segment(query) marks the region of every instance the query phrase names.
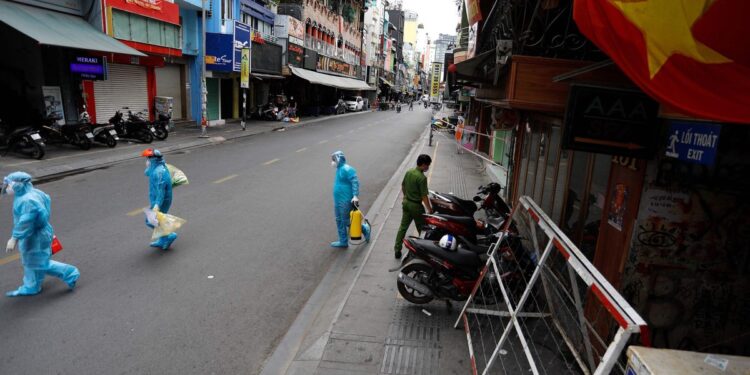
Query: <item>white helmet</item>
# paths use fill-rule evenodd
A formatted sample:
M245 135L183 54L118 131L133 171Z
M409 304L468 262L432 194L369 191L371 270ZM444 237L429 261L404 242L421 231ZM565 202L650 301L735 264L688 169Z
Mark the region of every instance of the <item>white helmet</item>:
M456 240L453 235L447 234L442 237L439 242L439 246L444 249L450 251L454 251L456 250L458 245Z

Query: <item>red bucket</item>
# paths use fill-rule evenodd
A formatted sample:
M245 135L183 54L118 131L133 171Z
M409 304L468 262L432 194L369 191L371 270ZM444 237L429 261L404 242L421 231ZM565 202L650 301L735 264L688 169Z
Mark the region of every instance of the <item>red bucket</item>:
M63 247L56 235L53 235L53 237L51 245L52 254L55 254L63 249Z

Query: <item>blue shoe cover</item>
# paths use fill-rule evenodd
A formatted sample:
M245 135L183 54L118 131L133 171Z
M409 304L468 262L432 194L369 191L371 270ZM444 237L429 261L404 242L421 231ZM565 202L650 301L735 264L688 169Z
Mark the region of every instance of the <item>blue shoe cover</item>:
M338 248L346 248L348 247L348 243L347 242L335 241L330 244L331 247Z
M177 238L178 237L176 233L172 233L164 237L162 237L163 242L161 246L162 250L168 250L171 245Z

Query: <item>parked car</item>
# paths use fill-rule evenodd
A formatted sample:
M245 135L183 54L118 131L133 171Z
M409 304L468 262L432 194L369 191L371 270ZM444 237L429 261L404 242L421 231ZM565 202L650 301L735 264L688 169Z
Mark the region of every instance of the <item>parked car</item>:
M344 100L346 107L347 111L351 111L354 112L363 110L364 104L363 98L360 96L356 96L352 97L348 97L344 98Z

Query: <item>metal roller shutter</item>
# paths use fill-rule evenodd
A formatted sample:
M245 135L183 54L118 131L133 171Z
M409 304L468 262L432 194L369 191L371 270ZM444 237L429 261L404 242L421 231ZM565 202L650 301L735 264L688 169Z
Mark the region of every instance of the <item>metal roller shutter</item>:
M173 97L173 119L182 119L182 93L181 66L169 64L155 70L157 96Z
M102 123L108 121L119 108L128 107L134 112L142 111L150 108L148 101L147 80L147 72L145 67L134 65L109 64L109 68L108 79L104 81L95 81L94 86L94 94L96 106L96 118L97 122Z

